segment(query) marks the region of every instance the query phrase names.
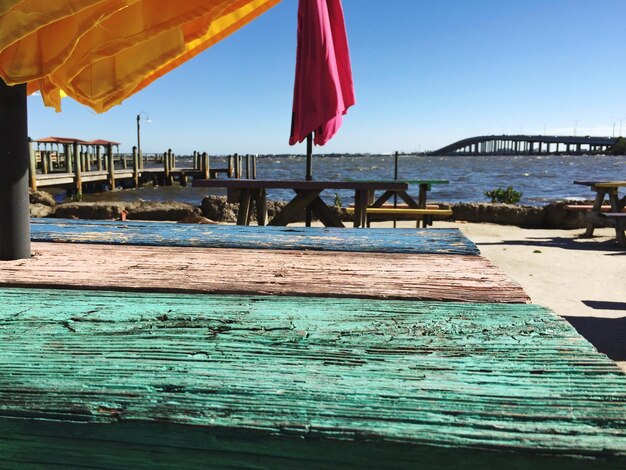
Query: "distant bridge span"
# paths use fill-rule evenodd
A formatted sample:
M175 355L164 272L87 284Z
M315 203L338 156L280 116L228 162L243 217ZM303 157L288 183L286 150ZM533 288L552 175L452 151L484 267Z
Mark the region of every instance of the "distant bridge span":
M493 135L489 136L480 136L464 139L429 153L427 155L439 156L470 155L551 155L568 154L597 154L605 152L617 142L617 138L609 137L575 136L516 135Z

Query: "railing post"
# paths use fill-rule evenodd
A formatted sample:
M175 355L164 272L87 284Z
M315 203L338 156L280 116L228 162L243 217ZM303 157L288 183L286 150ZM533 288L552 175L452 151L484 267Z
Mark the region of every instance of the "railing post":
M114 156L112 150L112 144L107 144L107 149L108 171L110 190L113 191L116 189L115 174Z
M133 173L134 187L137 188L139 187L139 164L137 148L138 147L134 146L132 147L133 169Z

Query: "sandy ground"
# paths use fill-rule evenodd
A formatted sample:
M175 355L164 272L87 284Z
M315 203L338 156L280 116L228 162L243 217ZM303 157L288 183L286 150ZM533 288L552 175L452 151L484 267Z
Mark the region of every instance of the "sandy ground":
M582 229L570 230L523 229L519 227L489 224L435 222L435 227L457 227L480 248L482 254L489 259L523 287L534 303L547 307L566 319L601 352L613 359L626 373L626 250L615 243L615 231L611 229L596 229L594 239L581 239ZM415 223L402 222L397 226L414 227Z

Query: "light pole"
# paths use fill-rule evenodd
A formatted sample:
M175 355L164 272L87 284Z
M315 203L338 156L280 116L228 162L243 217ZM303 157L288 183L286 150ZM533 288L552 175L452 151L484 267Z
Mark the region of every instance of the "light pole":
M143 111L138 114L136 118L137 122L137 153L140 164L139 163L140 168L143 168L143 162L141 146L140 131L140 119L142 114L145 114L146 118L146 122L151 122L148 115L145 111Z

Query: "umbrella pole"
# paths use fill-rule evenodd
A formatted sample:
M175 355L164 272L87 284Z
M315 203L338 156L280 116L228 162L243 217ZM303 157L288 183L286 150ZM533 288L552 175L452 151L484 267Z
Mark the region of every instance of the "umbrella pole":
M398 151L395 152L394 167L394 180L397 181L398 179ZM394 192L394 208L397 208L397 196L398 198L397 192ZM396 228L397 222L395 218L393 220L393 228Z
M31 254L30 242L29 183L29 166L26 85L8 86L0 77L0 235L0 260L11 260L29 258Z
M306 181L310 181L313 179L312 174L312 132L306 138L307 151L306 158ZM306 210L306 214L305 223L306 227L311 227L311 221L312 217L311 210L310 206L307 206Z

